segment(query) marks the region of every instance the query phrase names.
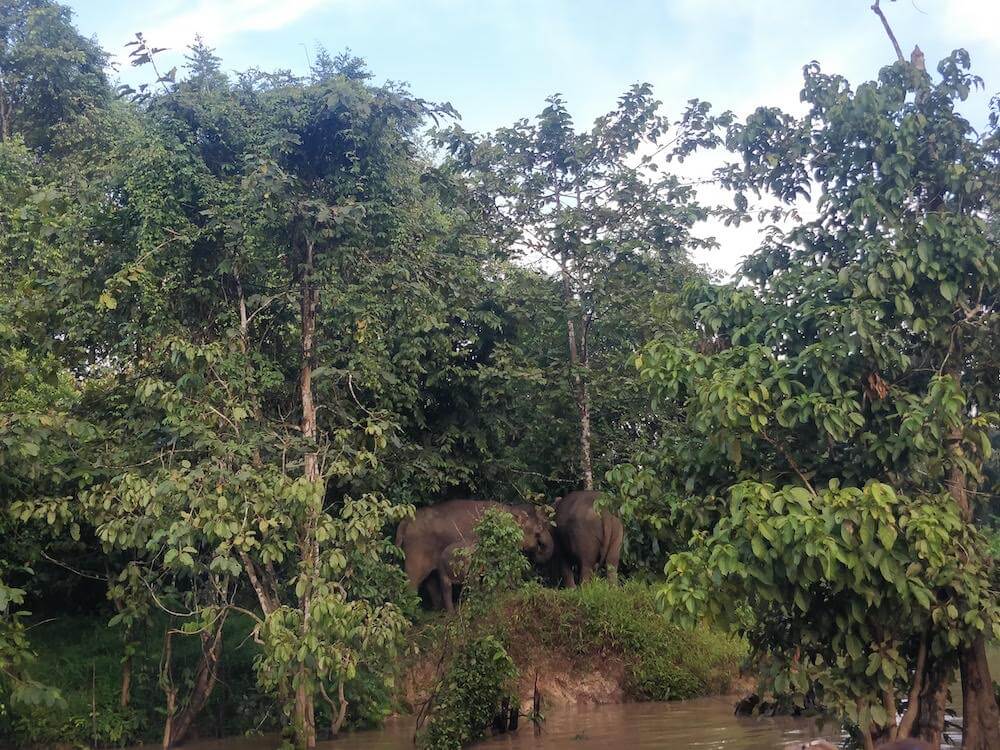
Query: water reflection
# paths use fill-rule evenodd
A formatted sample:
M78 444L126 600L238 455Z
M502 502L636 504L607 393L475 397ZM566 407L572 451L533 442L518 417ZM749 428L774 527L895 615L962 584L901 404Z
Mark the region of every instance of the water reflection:
M517 750L532 748L586 750L600 748L698 748L702 750L772 750L797 742L803 742L820 737L834 741L840 740L839 727L829 722L824 727L815 719L784 717L734 717L732 698L705 698L696 700L667 703L637 703L558 710L551 713L540 735L536 736L529 726L523 727L516 736L500 736L482 742L476 747Z
M516 733L489 738L475 746L484 750L590 750L598 748L625 748L632 750L647 748L717 750L771 750L821 737L833 741L840 740L839 727L829 721L823 726L817 719L782 717L745 718L733 716L733 697L719 697L667 703L631 703L618 705L565 707L550 710L541 734L535 733L530 722L524 721ZM391 720L380 730L349 733L335 741L319 743L324 750L412 750L413 719L405 717ZM188 750L265 750L276 746L277 740L273 736L190 743L184 746Z

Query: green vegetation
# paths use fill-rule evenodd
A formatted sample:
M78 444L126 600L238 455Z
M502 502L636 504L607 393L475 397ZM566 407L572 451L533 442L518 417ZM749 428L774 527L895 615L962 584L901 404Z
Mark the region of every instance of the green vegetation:
M921 55L896 61L858 87L812 63L805 67L801 117L764 107L742 119L695 99L671 118L645 83L631 87L589 128L578 128L557 96L537 116L483 135L461 130L451 105L428 102L397 83L376 83L361 58L319 50L307 75L255 69L232 74L199 38L170 71L153 41L137 33L128 57L145 84L112 88L104 52L74 29L70 12L54 0L11 0L0 7L0 725L1 743L118 745L143 738L174 746L193 734L275 729L302 750L349 724L378 723L396 703L394 676L419 618L391 533L415 508L451 496L541 502L595 484L625 522L624 589L598 583L573 592L521 586L526 566L510 516L489 514L474 545L450 560L466 591L457 616L419 627L425 653L443 654L424 736L430 747L454 747L475 738L536 666L600 672L630 698L678 698L725 689L746 647L765 688L802 701L807 693L856 726L866 745L909 735L940 745L949 684L961 677L966 750L1000 750L1000 715L986 650L1000 637L1000 464L993 453L1000 421L1000 95L973 125L957 109L979 81L961 49L927 72ZM705 219L744 223L754 214L772 223L732 283L720 283L688 260L691 248L710 246ZM702 206L674 163L711 148L732 156L714 175L733 205Z
M703 627L686 630L671 624L657 608L654 587L632 582L620 588L598 579L574 590L552 590L533 583L517 585L525 571L524 558L519 554L517 528L512 519L491 513L476 527L480 542L470 555L462 606L453 619L434 618L417 629L418 654L410 669L433 663L438 666L437 681L422 712L429 717L421 738L422 745L433 750L452 750L480 737L495 721L507 701L516 710L536 675L546 684L551 677L571 681L595 674L607 678L621 698L637 700L672 700L726 692L748 651L740 639Z
M517 675L517 669L503 645L495 637L487 635L459 646L437 688L434 697L434 711L419 745L430 750L456 750L480 738L494 720L505 699L509 702Z
M72 746L122 746L143 741L158 742L162 737L163 692L159 683L163 623L135 635L129 705L121 706L122 642L120 633L107 625L107 617L71 615L39 623L29 631L32 646L38 655L33 665L33 674L42 683L59 685L63 701L55 707L16 703L0 721L0 726L20 746L47 746L67 743ZM247 618L236 616L227 621L224 637L233 645L223 666L222 683L202 712L199 724L203 736L224 736L258 730L274 730L278 717L266 695L257 689L252 666L260 648L247 638L252 625ZM198 638L178 639L175 671L181 674L193 672L198 660Z
M672 624L657 608L655 587L632 582L620 587L596 579L585 587L569 590L554 590L531 586L515 594L503 605L504 617L495 618L506 623L506 635L518 664L528 664L547 654L556 654L570 661L575 672L601 671L607 659L622 665L624 674L623 688L626 698L637 700L671 700L724 693L729 689L747 652L743 640L702 626L685 629Z
M709 627L682 628L673 624L657 607L657 588L648 584L634 582L618 587L597 578L583 588L555 590L531 583L491 603L480 618L479 631L497 638L510 653L523 679L533 678L536 671L554 670L569 676L595 674L620 675L621 697L633 700L671 700L726 693L732 686L749 651L743 639ZM416 628L422 659L439 652L444 624L435 617Z
M516 684L518 671L503 642L491 630L495 602L510 592L515 591L522 582L529 566L521 551L521 530L511 514L490 509L475 526L476 546L463 550L455 564L462 574L457 578L463 583L462 606L456 616L442 623L428 646L431 654L440 653L437 680L420 715L428 718L426 729L420 734L420 745L428 750L456 750L481 737L512 697L517 707Z
M1000 288L997 161L1000 133L979 137L955 108L977 81L962 50L940 62L937 80L918 66L901 60L858 88L812 64L806 67L803 99L810 111L800 119L766 108L730 129L726 143L742 160L726 169L724 179L738 193L732 220L741 221L751 193L766 194L788 206L803 196L816 195L816 218L774 228L763 247L744 261L741 285L691 284L671 305L671 313L691 322L700 336L652 342L635 361L659 405L682 410L689 435L664 441L659 449L611 473L627 499L622 510L675 521L690 534L690 548L669 558L661 601L681 621L711 620L729 625L740 604L748 603L754 615L748 635L770 687L802 696L814 688L822 702L857 723L867 744L913 734L940 745L948 687L958 669L962 674L965 747L995 749L1000 730L985 645L1000 634L996 565L981 527L979 486L993 492L984 472L1000 401L996 301Z

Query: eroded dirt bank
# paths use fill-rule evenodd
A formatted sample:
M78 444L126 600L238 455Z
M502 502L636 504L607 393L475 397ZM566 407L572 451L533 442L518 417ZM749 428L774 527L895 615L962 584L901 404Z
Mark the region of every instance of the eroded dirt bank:
M484 618L483 628L501 638L519 670L518 691L521 701L530 704L536 686L546 706L594 705L641 701L661 701L749 691L751 683L740 676L740 664L745 653L744 643L709 628L687 631L672 626L657 612L650 587L632 585L619 588L598 584L574 591L529 588L506 599ZM402 665L398 686L401 710L415 710L427 700L444 662L446 618L441 615L414 629L415 652Z

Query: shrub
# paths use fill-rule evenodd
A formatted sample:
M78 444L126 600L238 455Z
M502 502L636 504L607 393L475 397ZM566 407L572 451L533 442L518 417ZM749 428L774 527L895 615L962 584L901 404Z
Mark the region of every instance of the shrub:
M513 694L517 671L513 661L498 638L489 634L461 646L456 654L439 686L434 701L435 708L419 744L427 750L456 750L481 737L499 711L505 699L516 698Z
M462 607L444 629L441 647L446 653L451 648L454 654L438 682L430 704L429 723L421 738L421 746L432 750L456 750L480 737L498 714L503 703L513 697L516 705L515 689L518 672L499 635L488 630L495 627L496 619L490 615L498 600L521 584L529 567L521 551L522 532L510 513L489 509L475 527L477 543L464 552L464 560L459 561L465 572L465 588Z

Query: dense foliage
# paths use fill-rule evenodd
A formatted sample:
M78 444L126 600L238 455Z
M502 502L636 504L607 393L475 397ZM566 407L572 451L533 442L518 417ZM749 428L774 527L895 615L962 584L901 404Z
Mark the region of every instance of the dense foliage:
M863 727L865 739L913 735L940 743L947 689L956 664L962 666L965 746L996 747L998 718L983 645L1000 632L995 562L975 521L987 461L998 396L996 295L1000 289L1000 258L996 238L998 131L977 134L954 107L975 83L966 54L957 52L940 63L937 81L917 65L900 61L857 89L813 64L806 67L803 97L810 110L800 119L766 108L729 128L728 145L743 160L722 170L719 177L736 191L735 221L747 207L746 193L769 194L788 204L815 196L815 217L772 228L763 247L744 262L741 283L727 286L691 285L673 306L700 331L689 343L655 341L636 360L641 377L652 385L657 405L681 404L690 435L663 442L661 449L616 472L632 512L670 519L691 534L691 550L671 557L663 597L665 605L692 620L704 614L724 619L748 601L755 617L747 629L775 689L803 695L811 688Z
M741 121L696 99L671 120L646 84L633 85L590 129L578 129L558 95L534 118L480 136L460 129L451 105L426 102L398 83L376 84L361 58L318 51L308 75L254 69L230 75L212 50L196 38L179 70L159 65L164 53L139 33L126 49L145 84L111 88L105 52L74 29L69 11L54 0L12 0L0 9L0 732L21 742L133 743L161 718L163 746L175 745L209 720L221 732L280 728L296 747L383 716L419 597L408 589L390 531L417 506L459 496L542 503L581 486L607 489L627 528L626 573L661 579L660 605L688 625L709 617L747 637L767 688L799 698L807 692L858 725L866 743L909 734L940 743L950 680L962 676L966 747L997 750L1000 721L984 653L1000 634L997 477L1000 256L1000 99L979 131L957 112L977 80L960 50L928 74L920 58L894 63L861 87L807 65L801 118L767 107ZM506 594L527 572L510 517L489 514L474 549L459 551L464 606L443 626L441 691L425 736L433 747L454 747L479 735L517 679L516 627L575 628L580 648L608 648L623 658L631 697L672 698L703 692L715 678L679 651L704 644L704 630L684 634L655 614L647 589ZM737 159L715 175L735 201L714 214L743 223L759 197L774 223L733 284L716 284L687 254L712 243L701 224L712 212L670 167L698 150L727 148ZM86 664L61 673L33 654L67 617L109 625L90 663L90 714L81 702ZM502 601L511 601L509 630L477 626ZM227 664L253 713L228 710ZM739 640L721 639L719 659L728 664ZM523 614L550 604L563 620Z
M512 263L519 253L504 242L512 227L485 231L481 204L457 161L433 159L423 135L429 123L455 114L394 84L374 85L361 59L320 53L308 77L251 70L229 78L212 50L196 40L182 70L161 71L159 51L140 33L127 45L131 64L149 73L148 84L110 90L101 50L73 29L67 9L49 0L32 0L3 10L1 214L3 274L0 309L3 524L9 531L0 566L4 703L58 702L58 689L31 678L25 606L59 612L50 583L85 610L104 609L121 642L120 708L126 716L141 678L132 658L149 627L164 628L159 684L166 710L165 743L180 742L212 699L227 649L226 624L234 613L252 619L258 684L281 707L297 744L315 742L317 719L337 731L369 692L381 692L412 606L388 532L414 505L461 493L534 500L576 485L567 391L557 385L565 371L562 309L568 304L556 276ZM666 126L645 87L624 98L616 121L604 123L606 158L622 159ZM689 190L657 177L658 211L669 212L677 200L681 234L660 237L646 221L641 248L628 248L635 258L670 254L683 266L683 234L697 215ZM682 274L671 268L658 277L636 263L615 271L618 286L643 278L629 309L639 310L652 289L675 287ZM607 372L619 378L639 342L623 314L608 342ZM602 435L625 456L635 427L621 408ZM617 169L637 196L647 189L644 174Z

